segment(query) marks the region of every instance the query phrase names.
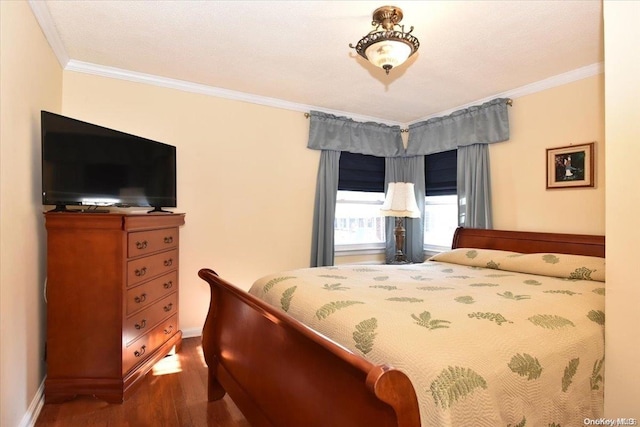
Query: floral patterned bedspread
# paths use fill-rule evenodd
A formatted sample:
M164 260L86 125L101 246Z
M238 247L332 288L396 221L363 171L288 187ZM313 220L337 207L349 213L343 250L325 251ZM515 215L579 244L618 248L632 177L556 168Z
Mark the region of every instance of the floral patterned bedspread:
M249 292L376 364L386 363L404 371L412 381L419 397L422 426L543 426L566 427L583 425L584 418L601 418L603 411L604 308L604 271L604 259L555 254L525 255L500 251L457 249L420 264L396 265L347 265L301 269L268 275L255 282Z

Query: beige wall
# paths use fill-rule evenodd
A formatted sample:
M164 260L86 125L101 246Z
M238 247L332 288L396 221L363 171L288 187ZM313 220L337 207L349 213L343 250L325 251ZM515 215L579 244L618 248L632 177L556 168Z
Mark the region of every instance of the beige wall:
M199 334L208 308L210 288L196 275L199 269L205 267L213 268L224 278L241 287L248 288L255 279L275 270L309 266L312 216L319 153L306 148L309 122L302 113L130 82L66 71L64 77L63 114L76 118L171 144L177 146L178 194L178 212L186 212L186 225L181 229L180 286L180 327L189 334Z
M0 238L0 426L17 426L29 420L24 419L46 372L43 361L44 351L45 311L42 294L45 275L45 232L43 224L40 190L40 109L61 110L62 70L45 39L27 3L23 1L0 1Z
M605 173L604 102L604 78L602 74L516 99L509 111L511 137L509 141L490 145L490 152L494 229L560 232L590 234L605 234ZM595 188L546 189L546 149L596 141Z
M640 55L637 45L640 38L640 2L604 1L606 95L607 181L606 210L607 264L605 360L605 416L610 417L633 417L640 419L640 331L638 317L640 298L640 286L637 279L639 270L638 266L640 231L634 226L640 206L640 194L638 187L640 180L640 169L637 165L640 154Z

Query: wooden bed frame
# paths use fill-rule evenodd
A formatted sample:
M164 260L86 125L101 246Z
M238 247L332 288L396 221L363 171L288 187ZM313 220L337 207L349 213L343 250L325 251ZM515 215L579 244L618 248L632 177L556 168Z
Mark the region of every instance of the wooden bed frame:
M197 274L211 286L211 301L202 336L202 346L209 372L208 397L210 401L221 399L227 392L253 427L269 426L273 427L324 426L340 427L369 426L420 427L420 418L417 397L409 378L402 372L385 365L377 366L219 277L213 270L203 269ZM605 241L603 236L488 230L460 228L454 233L453 248L463 247L497 249L526 253L564 253L604 257Z

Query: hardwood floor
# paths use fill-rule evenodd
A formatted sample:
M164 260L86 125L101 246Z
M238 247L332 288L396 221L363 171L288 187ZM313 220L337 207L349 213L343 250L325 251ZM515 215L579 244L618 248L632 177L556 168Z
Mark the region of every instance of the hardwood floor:
M110 404L92 397L82 396L62 404L44 404L34 427L120 427L158 427L162 426L173 427L251 427L228 396L216 402L207 402L207 368L202 355L199 337L183 339L181 352L162 359L147 375L142 384L129 399L122 404Z

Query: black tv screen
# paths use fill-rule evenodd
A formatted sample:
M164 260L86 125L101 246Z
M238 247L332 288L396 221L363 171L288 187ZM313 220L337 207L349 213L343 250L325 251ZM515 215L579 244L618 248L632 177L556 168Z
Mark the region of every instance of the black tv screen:
M133 207L152 207L158 211L163 207L177 207L176 180L176 147L45 111L41 111L42 146L42 205L56 205L57 210L64 210L66 205Z

